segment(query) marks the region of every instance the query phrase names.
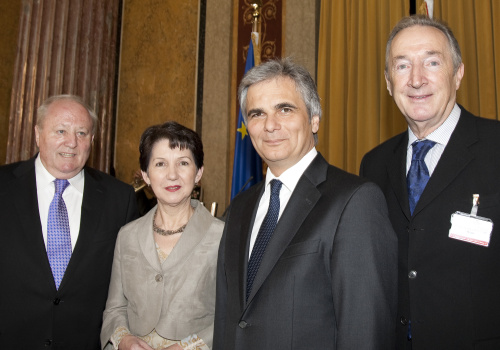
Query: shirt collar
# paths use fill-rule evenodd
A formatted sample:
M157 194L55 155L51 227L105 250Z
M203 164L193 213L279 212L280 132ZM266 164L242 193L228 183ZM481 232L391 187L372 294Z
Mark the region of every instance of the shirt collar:
M455 128L458 123L460 117L461 111L460 107L456 103L447 119L435 130L424 139L433 141L444 146L446 146ZM408 126L408 134L409 138L408 142L407 149L412 145L414 141L419 140Z
M273 174L269 167L266 174L266 189L270 181L276 178L280 180L287 189L292 193L302 175L307 168L314 159L318 152L314 146L301 160L285 171L278 177Z
M53 186L52 184L55 179L55 177L51 174L48 171L44 166L40 158L40 154L38 154L35 161L35 172L38 184L43 184L43 186ZM77 190L81 193L83 193L84 185L84 173L83 168L79 173L72 178L68 180L70 184Z

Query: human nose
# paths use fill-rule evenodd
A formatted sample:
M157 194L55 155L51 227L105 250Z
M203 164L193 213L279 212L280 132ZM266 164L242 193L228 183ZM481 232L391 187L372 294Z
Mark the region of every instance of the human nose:
M77 144L77 135L73 133L68 132L65 137L65 145L70 148L75 148Z
M419 65L414 65L411 70L410 73L408 84L408 86L410 86L417 89L419 88L427 82L424 71L423 67Z
M266 117L264 127L266 132L272 132L276 130L280 129L279 117L275 114L277 113L271 113Z
M167 168L167 173L166 175L169 180L173 180L177 179L178 175L177 169L175 165L168 165Z

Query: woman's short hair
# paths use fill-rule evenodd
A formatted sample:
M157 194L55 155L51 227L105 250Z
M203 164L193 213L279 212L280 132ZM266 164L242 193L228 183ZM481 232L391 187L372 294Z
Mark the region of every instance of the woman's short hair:
M156 143L165 139L169 140L169 145L171 149L179 148L182 150L186 149L190 150L194 158L195 164L198 170L203 166L204 156L203 145L200 136L194 131L174 121L169 121L162 124L151 126L146 129L141 136L139 148L140 156L139 160L141 170L147 172L150 161L153 148Z

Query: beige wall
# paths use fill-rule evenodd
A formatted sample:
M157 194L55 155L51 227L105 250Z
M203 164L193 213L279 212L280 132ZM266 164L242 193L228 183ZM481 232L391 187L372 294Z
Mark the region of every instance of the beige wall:
M169 1L147 0L123 0L121 53L120 57L115 150L115 169L117 177L126 182L132 182L134 171L139 170L139 157L138 146L141 134L149 126L170 120L174 120L190 128L195 127L195 114L196 60L198 28L198 0Z
M139 169L138 160L138 145L140 136L146 127L169 120L175 120L195 130L195 120L199 6L199 0L168 1L164 0L123 0L123 6L117 108L114 166L117 178L131 183L135 171ZM230 182L232 174L229 164L234 145L229 136L236 131L230 129L231 120L236 118L233 112L236 102L235 64L234 42L237 31L235 16L238 0L207 0L205 38L202 127L201 134L205 149L205 170L202 182L204 193L204 201L207 206L214 201L219 203L218 215L222 213L229 203ZM283 55L293 55L297 61L305 65L314 76L316 68L317 34L320 0L282 0L285 17L283 21ZM0 141L0 165L5 161L11 89L20 13L21 0L0 1L0 19L3 27L0 42Z
M284 35L283 56L293 56L295 61L305 66L314 78L316 76L317 62L317 48L319 28L319 20L320 0L285 0L283 12L285 16L283 23Z
M0 1L0 22L2 28L0 38L0 141L0 165L5 164L6 156L8 133L9 117L11 93L13 78L14 67L17 49L17 44L21 6L21 0L11 0L7 1Z
M232 117L231 108L231 99L234 95L231 89L232 57L232 22L233 0L220 0L214 1L208 0L207 4L204 67L203 112L203 125L202 136L205 152L205 170L202 182L204 190L204 201L207 207L213 202L217 202L219 206L217 215L222 215L228 203L228 185L233 171L229 167L229 147L235 147L229 143L229 122Z
M141 133L147 126L171 119L193 128L195 124L196 60L198 33L198 1L192 0L181 2L145 0L124 0L119 89L115 165L117 177L127 182L131 182L133 172L138 169L138 144ZM207 207L213 202L219 203L218 215L222 214L229 203L230 185L232 174L230 156L234 147L230 140L230 125L236 99L236 82L231 81L235 68L234 39L237 32L234 17L238 0L208 0L206 11L202 128L201 133L205 150L205 171L201 182L204 192L204 201ZM304 64L314 76L316 68L317 38L320 0L283 0L284 11L284 55L293 55L297 62Z
M236 132L229 127L236 118L234 113L236 102L236 93L238 82L234 81L236 74L235 70L236 54L234 50L237 40L237 21L234 17L237 13L238 0L219 0L216 5L213 1L208 1L205 65L203 131L204 145L210 142L212 154L208 157L206 166L216 171L206 171L204 177L210 177L208 181L203 182L205 188L206 202L216 201L220 204L218 213L222 214L229 203L232 170L231 166L234 149L234 141L231 141L231 134ZM316 74L320 0L281 0L283 7L283 56L293 55L295 61L302 64L315 76ZM207 130L207 123L211 125L210 131Z

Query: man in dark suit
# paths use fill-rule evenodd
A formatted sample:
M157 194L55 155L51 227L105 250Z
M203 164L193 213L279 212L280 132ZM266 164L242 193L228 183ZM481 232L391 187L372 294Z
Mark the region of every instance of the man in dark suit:
M456 103L456 94L464 73L459 46L450 29L440 22L422 16L413 16L401 20L391 32L387 46L385 75L388 89L408 123L407 131L388 140L367 154L362 161L360 174L375 182L382 188L387 201L391 221L399 240L399 292L397 338L397 349L500 349L500 229L500 123L474 116ZM421 145L428 145L427 154L422 153Z
M243 79L239 88L240 105L252 143L268 167L265 180L239 195L232 201L219 251L214 343L213 350L312 349L388 349L392 347L395 324L397 239L390 225L383 195L377 186L328 164L315 148L321 115L321 106L314 81L304 68L286 59L279 61L269 61L250 70Z
M100 349L99 336L109 283L115 242L118 231L125 224L138 216L134 192L131 187L103 173L85 166L98 123L95 113L77 96L63 95L49 98L38 108L35 132L39 153L32 159L0 167L0 282L0 349L58 349L77 350ZM58 182L65 183L62 199L65 209L54 213L52 207ZM59 253L64 251L70 263L62 264ZM61 221L65 223L67 230L60 228ZM57 219L51 219L56 214Z

